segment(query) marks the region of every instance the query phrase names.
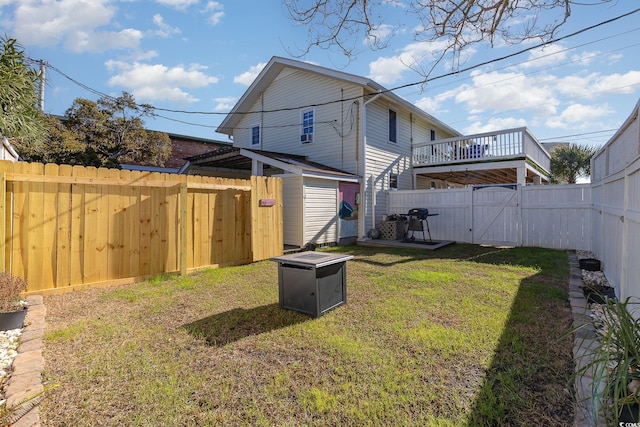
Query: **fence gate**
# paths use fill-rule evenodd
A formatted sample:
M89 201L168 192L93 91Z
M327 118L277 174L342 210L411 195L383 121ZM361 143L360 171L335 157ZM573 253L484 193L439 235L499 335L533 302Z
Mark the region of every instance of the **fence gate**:
M472 243L479 244L504 245L518 245L518 234L519 225L518 208L518 194L517 185L498 185L496 186L474 186L472 194Z

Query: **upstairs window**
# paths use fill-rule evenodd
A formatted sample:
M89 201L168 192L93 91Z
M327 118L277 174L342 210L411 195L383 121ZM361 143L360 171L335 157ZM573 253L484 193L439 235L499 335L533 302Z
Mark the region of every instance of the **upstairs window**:
M314 112L313 108L308 110L303 110L301 120L302 118L301 136L300 141L304 144L313 142L314 124Z
M251 144L254 145L259 145L260 143L260 127L259 125L255 125L251 127Z
M436 134L435 130L431 129L430 132L430 140L432 141L436 140Z
M390 109L389 108L388 114L389 112L388 123L388 131L389 135L388 136L389 142L396 143L397 143L397 114L394 110Z

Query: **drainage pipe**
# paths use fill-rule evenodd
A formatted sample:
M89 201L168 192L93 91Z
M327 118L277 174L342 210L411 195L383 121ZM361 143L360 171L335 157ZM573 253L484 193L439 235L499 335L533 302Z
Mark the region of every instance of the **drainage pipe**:
M362 117L363 115L363 129L361 141L360 159L361 165L360 171L361 175L361 187L360 189L362 205L364 208L366 205L365 199L367 184L367 168L366 170L367 162L366 156L367 138L367 105L381 96L382 92L378 92L375 96L363 102ZM366 237L366 208L358 215L362 215L362 219L359 223L359 234L361 238ZM375 197L373 185L373 179L371 189L371 203L372 215L374 214ZM375 228L375 217L372 216L372 220L371 221L373 225L372 228Z

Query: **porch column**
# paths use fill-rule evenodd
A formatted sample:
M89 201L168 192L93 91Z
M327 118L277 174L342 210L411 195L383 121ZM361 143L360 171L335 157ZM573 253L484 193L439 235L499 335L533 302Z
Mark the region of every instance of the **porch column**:
M518 166L517 169L517 184L524 186L526 185L526 166Z
M263 174L263 162L256 160L257 159L252 159L252 175L255 176L262 176Z

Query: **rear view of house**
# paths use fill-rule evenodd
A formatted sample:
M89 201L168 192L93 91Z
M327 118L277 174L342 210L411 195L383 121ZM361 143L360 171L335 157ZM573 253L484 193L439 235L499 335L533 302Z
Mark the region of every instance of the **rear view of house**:
M384 212L388 190L415 188L412 166L412 144L416 141L424 141L461 136L458 132L370 79L294 60L273 57L216 131L229 135L233 142L233 151L210 153L190 159L184 172L218 174L225 170L226 176L259 175L282 176L284 192L284 244L301 247L309 243L324 244L364 237L368 230L375 227Z

